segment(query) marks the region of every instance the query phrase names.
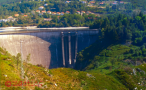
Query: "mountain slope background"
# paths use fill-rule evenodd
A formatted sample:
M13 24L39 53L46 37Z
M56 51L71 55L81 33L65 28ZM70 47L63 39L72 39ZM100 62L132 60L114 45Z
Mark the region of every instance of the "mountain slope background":
M0 5L7 4L15 3L21 1L19 0L0 0Z

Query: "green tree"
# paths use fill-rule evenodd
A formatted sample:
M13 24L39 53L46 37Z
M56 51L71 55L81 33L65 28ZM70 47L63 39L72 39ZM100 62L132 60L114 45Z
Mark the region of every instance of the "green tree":
M19 52L16 56L17 64L17 68L18 70L18 66L20 62L21 58L21 54Z
M113 67L116 61L116 59L115 58L111 58L110 63L111 61L111 63Z
M26 59L26 63L28 63L30 60L30 54L28 54Z

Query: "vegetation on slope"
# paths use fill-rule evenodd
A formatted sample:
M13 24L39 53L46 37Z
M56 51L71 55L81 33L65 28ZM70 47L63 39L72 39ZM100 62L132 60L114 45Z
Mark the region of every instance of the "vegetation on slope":
M135 60L135 61L137 60L141 61L145 60L145 41L146 33L145 35L146 29L146 22L145 20L146 16L141 13L139 15L131 17L128 17L124 15L118 14L120 15L113 17L114 16L110 16L104 19L100 19L95 21L90 27L92 29L99 29L99 40L92 45L87 48L79 53L77 59L78 57L78 61L75 68L82 70L92 69L96 67L94 66L100 66L97 64L103 64L100 62L110 61L110 59L112 59L111 62L113 62L113 58L116 62L117 61L121 60L122 61L126 59ZM133 44L130 46L131 47L118 45L116 44L126 44L124 43L130 44L128 45ZM132 45L136 45L137 46L132 46ZM117 45L117 46L115 46L113 45ZM110 46L112 47L109 47ZM91 63L93 64L90 64Z
M21 62L18 60L17 60L20 55L15 56L17 57L12 56L7 52L4 50L0 48L0 59L1 69L0 67L1 73L1 77L0 88L3 90L21 90L21 84L20 81L23 81L25 86L22 88L25 88L27 90L31 89L36 90L61 90L59 89L68 90L81 90L79 89L88 90L104 89L113 90L126 90L132 88L139 87L137 88L142 88L142 87L137 85L138 80L137 79L135 80L133 75L129 75L129 73L125 71L120 70L118 71L114 71L111 73L105 74L99 73L92 71L87 71L89 72L83 71L78 71L73 69L67 68L48 69L29 64L25 62L23 64L25 72L24 75L24 80L22 80L20 76L21 74L20 67L20 63L18 63L18 68L17 65L17 61ZM137 66L138 68L142 67L141 69L144 70L143 66L145 67L146 65L144 65L142 66ZM5 82L9 81L12 82L8 84ZM20 86L12 86L14 85L20 85ZM125 83L128 83L128 85L125 85ZM15 81L16 83L13 82ZM29 80L29 85L28 83Z
M134 8L133 8L131 3L119 4L118 2L117 5L113 5L111 1L110 4L107 2L106 1L104 5L100 5L100 1L98 0L95 4L94 2L93 7L89 7L88 4L89 3L84 4L77 0L73 0L73 1L69 3L65 3L65 0L49 0L44 1L38 0L21 0L21 4L20 2L16 2L12 4L4 4L0 6L0 19L5 19L9 17L9 16L13 16L18 19L14 22L2 22L4 23L0 24L0 27L13 26L21 26L34 25L38 25L38 27L57 27L80 26L89 26L92 22L93 20L98 19L97 17L89 15L84 15L83 19L81 14L79 17L78 15L79 19L76 18L74 14L76 14L78 10L79 11L85 11L85 12L89 11L98 16L105 16L110 14L125 13L129 15L130 15L133 13L133 9L136 9ZM69 11L71 15L64 15L62 18L61 15L52 15L45 13L41 15L38 13L36 13L36 10L41 6L44 6L44 10L54 12L64 12ZM52 21L50 22L48 18L52 18ZM15 16L15 14L19 14L19 16ZM45 6L44 5L44 4L48 4L49 5ZM15 0L9 0L13 2ZM100 7L104 7L105 8L100 8ZM42 11L41 9L40 12ZM27 19L26 17L27 14ZM2 1L4 0L0 0ZM89 1L91 0L87 0ZM45 21L44 19L45 17Z
M7 4L19 2L19 0L0 0L0 5L5 4Z
M0 59L1 69L0 67L1 73L1 77L0 88L3 90L13 90L13 89L17 90L21 90L22 83L21 85L20 80L21 81L25 82L22 84L27 86L22 87L25 88L27 90L32 89L39 90L37 89L50 90L61 90L59 89L68 90L78 90L82 89L86 90L103 89L110 89L114 90L116 89L120 90L124 90L127 88L111 76L109 75L100 74L96 73L89 73L81 71L79 71L67 68L61 68L53 69L49 70L45 68L36 66L29 64L26 63L26 62L23 64L25 72L24 73L24 80L22 80L20 76L21 74L20 66L20 62L21 61L17 60L19 55L17 55L17 57L12 56L6 51L1 48L0 49ZM19 62L17 68L17 61ZM16 85L20 85L21 86L14 86ZM8 83L8 81L10 82L12 83ZM27 83L29 80L29 84ZM37 86L34 86L35 84ZM33 86L31 86L32 84Z
M133 8L144 10L146 10L146 6L145 5L146 1L144 0L123 0L121 1L131 2L133 4Z
M101 73L110 75L116 78L120 82L124 85L131 90L133 90L135 86L136 87L141 88L145 88L145 84L138 86L139 81L144 81L145 83L145 78L146 74L142 73L141 69L145 70L144 67L146 65L140 66L136 66L142 64L146 62L145 49L145 40L146 34L145 36L146 26L145 17L146 16L141 13L136 16L130 17L123 15L121 15L121 14L115 17L111 16L108 17L104 19L100 19L95 21L90 27L90 28L95 29L99 29L99 40L98 40L93 44L78 53L76 67L75 65L75 69L83 70L88 72ZM133 74L134 67L138 69L135 69L139 72L137 75Z
M99 18L93 14L88 14L90 15L83 14L82 16L78 14L64 14L64 15L59 17L59 20L57 16L53 17L52 21L50 22L43 22L38 25L38 27L48 27L46 28L51 27L71 27L69 26L75 27L84 26L88 27L89 25L93 23L93 21L96 21L94 20Z

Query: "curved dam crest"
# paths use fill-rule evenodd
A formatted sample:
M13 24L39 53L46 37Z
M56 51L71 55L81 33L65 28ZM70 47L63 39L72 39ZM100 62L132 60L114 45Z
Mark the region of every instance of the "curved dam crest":
M0 47L6 48L7 51L16 56L18 52L19 54L20 52L20 42L22 39L22 59L25 60L28 54L31 54L30 58L31 60L29 63L36 65L40 64L45 67L48 68L66 67L70 67L73 68L76 61L76 59L77 53L90 45L95 42L98 38L98 31L96 30L74 30L70 31L53 31L55 32L45 31L20 33L12 33L0 35Z

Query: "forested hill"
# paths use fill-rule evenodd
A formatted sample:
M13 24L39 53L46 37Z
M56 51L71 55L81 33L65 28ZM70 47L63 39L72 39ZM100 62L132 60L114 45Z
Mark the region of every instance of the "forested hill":
M80 51L77 57L77 65L76 69L84 70L93 69L101 66L103 68L101 69L106 69L108 65L110 67L109 63L111 63L113 67L111 68L116 68L120 66L121 65L114 63L117 62L121 63L122 61L129 59L132 61L138 61L142 62L145 61L146 53L146 16L141 13L139 15L131 17L128 17L124 15L118 14L120 15L113 17L114 16L110 16L104 19L100 19L95 21L90 27L92 29L101 29L99 34L100 36L98 41L84 50ZM127 44L132 44L129 46L125 46L125 43L128 42ZM123 45L118 45L121 44Z
M83 70L90 72L109 74L116 71L116 75L115 73L114 76L123 82L126 87L130 89L128 90L132 90L137 86L134 86L139 84L132 84L133 81L129 81L132 80L136 80L136 79L142 81L142 79L140 80L139 75L131 75L133 74L128 71L132 72L133 68L144 63L146 63L146 16L141 13L137 15L132 17L127 17L126 15L120 14L116 16L110 16L106 18L97 20L89 27L92 29L100 29L99 34L99 39L93 44L78 53L77 57L77 61L75 67L75 69ZM124 72L129 73L128 75L134 76L134 78L128 80L129 77L125 76L124 75L123 77L124 73L118 70L124 70ZM140 88L145 90L146 80L143 81L145 82ZM141 76L140 74L140 77L146 77L146 73Z
M0 0L0 5L5 4L15 3L21 0Z
M138 9L141 9L146 10L146 6L145 3L146 5L146 0L120 0L118 1L123 1L130 2L134 5L132 6Z

